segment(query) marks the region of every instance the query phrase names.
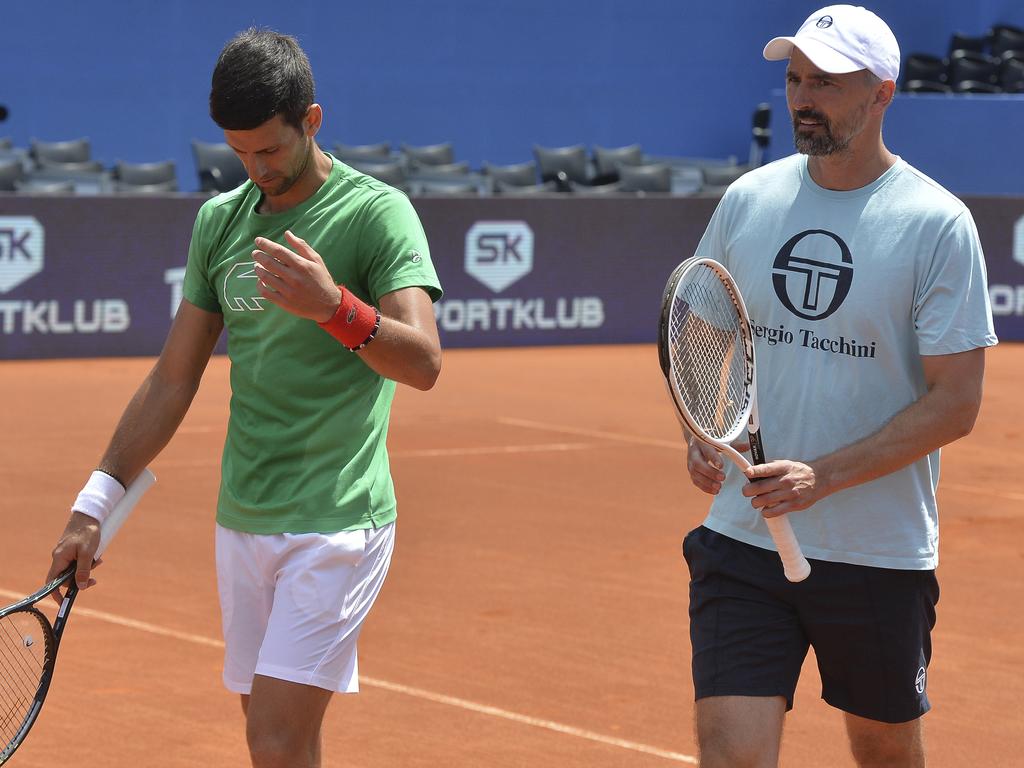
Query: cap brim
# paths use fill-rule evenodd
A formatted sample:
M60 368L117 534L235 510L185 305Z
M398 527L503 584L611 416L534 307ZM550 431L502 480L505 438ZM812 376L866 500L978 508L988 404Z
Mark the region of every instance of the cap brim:
M833 74L843 74L863 70L864 66L835 51L831 47L812 39L799 39L795 37L775 37L765 47L763 53L764 58L771 61L789 59L795 46L815 65L825 72Z

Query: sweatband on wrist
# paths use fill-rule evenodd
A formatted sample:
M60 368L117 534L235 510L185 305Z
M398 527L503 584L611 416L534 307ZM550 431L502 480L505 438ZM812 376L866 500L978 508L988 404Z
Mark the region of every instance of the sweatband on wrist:
M379 329L381 318L380 312L374 307L362 301L343 286L339 285L341 301L335 313L329 320L318 325L334 337L351 351L362 350L375 336Z
M125 489L117 479L102 471L96 469L91 475L87 483L78 496L72 507L72 511L82 512L102 523L125 494Z

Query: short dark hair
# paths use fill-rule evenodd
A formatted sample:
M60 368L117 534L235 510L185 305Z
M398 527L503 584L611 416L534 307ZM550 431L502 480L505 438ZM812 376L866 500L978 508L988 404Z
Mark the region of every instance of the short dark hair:
M287 123L302 131L302 121L314 99L314 80L309 60L295 38L267 29L250 28L238 34L226 44L219 56L213 72L209 102L211 118L224 130L251 130L280 113Z

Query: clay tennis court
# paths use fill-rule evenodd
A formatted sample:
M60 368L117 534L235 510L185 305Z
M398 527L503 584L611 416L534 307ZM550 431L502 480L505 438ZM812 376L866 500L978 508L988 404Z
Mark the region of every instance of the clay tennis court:
M677 426L659 374L654 346L449 351L438 386L428 394L400 388L389 437L400 508L396 556L388 582L359 642L363 694L334 699L325 722L325 766L506 766L603 767L695 764L686 608L687 576L678 546L685 532L702 519L708 502L686 480ZM213 514L228 401L228 360L216 357L180 433L152 466L159 479L108 553L98 587L80 596L62 646L55 682L37 726L10 764L22 768L75 764L114 767L248 766L239 700L220 686L220 633L213 564ZM1024 746L1018 699L1024 683L1020 652L1024 628L1024 498L1017 458L1024 430L1018 417L1024 346L1005 344L989 352L983 411L973 435L945 449L940 493L942 594L929 683L934 709L925 719L931 767L1019 765ZM0 363L4 407L0 468L0 605L40 587L69 505L102 451L122 407L153 361L149 358ZM785 733L781 763L788 768L850 765L840 715L820 701L816 669L809 657Z

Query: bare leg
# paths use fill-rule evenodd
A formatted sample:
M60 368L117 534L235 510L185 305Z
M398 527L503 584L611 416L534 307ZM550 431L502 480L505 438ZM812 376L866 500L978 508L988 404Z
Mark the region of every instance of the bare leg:
M925 768L925 758L922 722L920 718L906 723L892 724L870 720L846 713L846 725L853 755L860 768Z
M257 675L250 695L241 697L243 711L246 716L246 732L253 768L321 768L321 749L320 728L332 692L324 689Z
M777 766L787 701L781 697L719 696L700 699L696 703L696 726L701 768L773 768Z

